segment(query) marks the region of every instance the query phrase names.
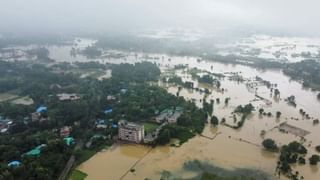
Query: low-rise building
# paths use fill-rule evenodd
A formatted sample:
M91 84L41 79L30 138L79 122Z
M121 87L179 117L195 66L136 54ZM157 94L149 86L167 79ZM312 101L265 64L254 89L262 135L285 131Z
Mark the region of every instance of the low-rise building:
M33 113L31 113L31 119L33 122L38 121L40 120L41 114L42 113L35 112Z
M157 123L161 123L167 120L168 114L167 112L161 112L157 117L156 115L155 120Z
M172 124L173 123L177 123L178 118L181 116L182 112L179 111L175 111L172 115L168 117L167 122L168 120L168 123Z
M174 108L176 109L171 109L173 108L163 110L156 118L155 116L155 121L159 123L165 122L172 123L176 123L178 118L180 117L183 111L183 108L179 107Z
M116 100L116 97L112 95L108 95L107 98L108 101L111 101Z
M70 101L79 100L80 98L79 96L73 93L74 94L63 93L61 94L57 94L58 99L61 101Z
M39 112L33 112L35 113L31 113L31 119L33 122L37 122L37 121L41 122L49 120L48 119L48 117L43 117L41 113Z
M70 135L71 131L72 130L70 126L65 126L61 128L60 131L60 136L64 137L68 137Z
M128 141L132 142L139 143L143 142L144 138L144 126L139 124L134 123L123 120L121 121L119 121L118 126L119 130L118 131L118 138L121 140Z
M96 123L96 128L99 129L105 129L109 126L108 125L107 121L102 119L100 119L96 120L96 121L95 125Z

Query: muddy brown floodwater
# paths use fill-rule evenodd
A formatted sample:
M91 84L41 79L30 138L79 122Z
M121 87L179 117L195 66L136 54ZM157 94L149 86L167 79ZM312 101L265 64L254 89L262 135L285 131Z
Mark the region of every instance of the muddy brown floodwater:
M159 55L155 54L150 56L159 58L151 59L144 59L142 53L137 57L130 54L126 60L112 59L106 59L102 62L117 63L127 62L131 63L144 60L148 60L159 64L163 72L179 64L188 64L189 68L195 67L201 70L217 73L238 72L244 77L248 79L252 79L257 76L277 84L281 94L280 99L274 99L270 94L270 90L264 86L258 86L257 94L271 101L272 105L266 105L266 103L260 100L255 100L255 93L247 87L245 83L240 83L228 80L228 77L221 80L222 88L226 89L224 92L218 91L214 88L206 85L195 82L195 86L203 88L208 88L213 93L207 97L207 100L220 98L220 104L214 104L214 114L220 119L225 117L227 123L232 124L233 120L232 113L236 106L246 104L250 102L258 109L262 107L266 112L270 112L274 115L270 117L265 116L261 117L257 111L252 114L241 129L236 130L221 125L216 128L206 125L203 135L216 138L211 139L200 136L196 136L180 147L160 146L153 149L149 147L140 145L115 145L103 152L98 153L90 159L79 166L78 169L88 174L87 179L91 180L108 179L118 179L122 177L129 180L138 179L160 179L162 172L167 171L171 172L175 177L184 178L190 178L198 176L197 172L189 171L184 168L184 163L196 160L227 169L234 170L239 168L256 169L264 172L270 175L273 180L278 157L277 153L265 152L261 146L263 139L260 135L262 129L266 131L265 138L273 138L280 145L286 144L294 140L300 141L300 138L290 134L284 134L273 128L283 122L287 122L292 125L297 126L311 132L304 138L308 139L305 143L309 151L307 157L314 153L314 146L320 145L319 132L319 126L314 126L311 120L306 120L302 118L299 112L300 107L316 119L320 117L320 104L316 97L317 92L302 88L300 83L292 81L279 70L269 70L265 71L245 66L237 65L228 65L204 61L198 62L196 58L186 57L169 57L165 55ZM307 179L314 180L320 179L320 173L317 167L312 167L308 165L301 166L297 165L292 167ZM180 96L182 96L189 100L193 99L198 106L203 106L199 99L203 99L204 95L199 92L183 88L180 92ZM176 94L178 90L177 86L165 84L159 82L159 85L165 88L172 94ZM295 95L296 99L297 107L295 108L287 104L284 99L291 95ZM185 80L193 81L189 74L181 70L174 72ZM231 99L228 105L224 105L224 99L228 97ZM277 110L283 113L279 119L275 117ZM125 173L131 169L134 164L134 172ZM300 119L294 121L292 117Z
M274 114L270 117L262 116L256 111L246 120L243 127L237 130L221 125L216 128L206 125L203 135L210 137L215 137L214 139L197 136L191 139L180 147L160 146L153 149L142 145L114 145L106 150L98 153L76 168L88 174L87 180L110 180L123 178L128 180L143 179L159 179L164 171L169 171L177 178L191 178L200 175L195 171L187 170L184 165L195 160L226 169L235 170L239 168L255 169L265 172L273 178L279 154L266 152L261 146L263 139L260 134L262 130L267 131L263 138L273 138L280 146L295 140L300 142L300 137L289 134L280 133L275 127L284 122L311 132L306 137L304 144L308 149L307 158L316 153L314 147L320 144L319 134L320 130L320 125L313 125L312 120L307 120L300 115L299 109L303 109L314 119L320 119L320 103L316 97L318 92L303 88L300 82L292 81L279 70L263 70L241 65L229 65L203 60L199 62L196 57L180 57L161 54L146 54L134 52L107 51L124 54L126 58L105 58L89 59L81 55L73 57L69 54L72 47L80 49L95 42L91 40L81 40L82 44L78 43L72 46L56 46L48 47L51 57L59 62L90 61L97 61L101 63L133 63L143 61L149 61L157 63L163 73L177 65L186 63L189 67L214 73L238 73L246 79L251 80L258 76L265 80L275 83L280 91L280 99L276 99L271 96L269 89L261 85L257 86L257 94L273 103L269 106L264 102L256 99L254 91L246 86L246 82L240 83L225 78L221 80L221 87L225 89L224 93L204 84L199 84L192 79L190 75L182 70L178 70L174 72L184 80L193 81L196 87L207 88L213 93L207 97L207 101L220 97L220 104L214 103L214 114L220 119L225 118L228 124L233 124L233 115L231 114L238 105L244 105L251 102L257 110L261 108ZM319 166L293 165L294 171L298 171L306 180L320 180ZM194 101L200 108L205 94L192 90L182 88L179 94L186 99ZM179 87L159 82L159 86L167 89L169 93L176 95ZM297 107L290 106L283 100L290 95L295 95ZM277 110L283 113L279 119L275 117ZM224 105L224 98L231 98L228 105ZM110 78L109 72L99 78ZM135 171L130 173L132 166Z

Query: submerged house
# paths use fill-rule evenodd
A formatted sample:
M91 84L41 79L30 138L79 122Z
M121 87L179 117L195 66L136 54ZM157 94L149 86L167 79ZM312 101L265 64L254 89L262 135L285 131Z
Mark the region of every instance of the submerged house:
M143 142L144 138L144 126L136 123L130 122L124 120L120 120L122 121L119 121L118 126L119 130L118 131L118 139L121 140L137 143L139 143Z

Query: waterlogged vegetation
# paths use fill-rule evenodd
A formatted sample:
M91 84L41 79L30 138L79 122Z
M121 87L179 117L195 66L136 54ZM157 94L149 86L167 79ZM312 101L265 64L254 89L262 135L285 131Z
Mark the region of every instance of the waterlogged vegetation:
M207 173L203 173L201 177L201 180L240 180L238 179L245 180L254 180L254 178L248 178L243 176L239 177L222 177L215 174L213 174L206 172Z
M291 77L296 80L300 80L302 81L304 86L306 87L310 87L314 89L320 89L320 74L319 70L320 68L320 64L318 61L314 60L306 60L304 61L303 61L287 65L283 72Z
M265 139L262 143L262 144L266 150L272 151L276 151L278 150L278 146L277 145L273 139Z
M199 179L204 180L252 180L259 180L257 179L266 180L270 179L272 178L268 175L264 173L257 170L248 169L242 168L231 170L220 168L202 161L196 160L192 160L194 161L189 161L184 164L184 169L189 170L187 171L202 172L199 176Z
M96 45L98 48L102 48L121 49L127 51L129 50L134 51L140 51L152 53L164 53L172 55L183 56L190 56L199 57L199 59L229 64L238 64L250 66L265 69L282 69L284 73L294 79L303 81L304 86L319 90L320 83L318 75L320 74L319 69L320 64L317 60L317 58L307 57L304 61L293 63L285 63L280 61L275 58L265 58L253 56L245 56L237 54L220 55L213 51L211 46L210 51L207 46L209 44L201 44L201 40L198 41L201 45L201 48L193 47L194 45L198 45L198 43L192 43L187 45L184 43L178 41L174 42L166 43L157 39L151 39L140 37L125 37L127 38L119 37L103 37L105 38L100 38ZM177 44L173 47L172 44ZM133 46L136 49L132 49Z

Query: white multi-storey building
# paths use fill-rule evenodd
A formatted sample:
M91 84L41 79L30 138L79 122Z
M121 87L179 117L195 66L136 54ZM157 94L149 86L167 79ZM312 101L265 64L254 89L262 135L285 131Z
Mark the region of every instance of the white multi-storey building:
M118 134L118 138L121 140L128 141L132 142L139 143L143 142L144 136L144 127L145 126L134 123L122 120L123 121L119 121L118 126L119 130Z

